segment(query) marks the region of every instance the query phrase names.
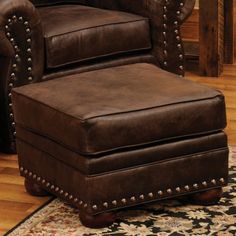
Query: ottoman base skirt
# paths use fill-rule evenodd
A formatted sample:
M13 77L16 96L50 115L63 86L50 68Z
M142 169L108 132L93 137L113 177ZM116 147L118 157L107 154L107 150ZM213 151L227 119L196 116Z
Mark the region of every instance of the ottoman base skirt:
M221 188L227 184L228 172L228 151L225 133L218 133L185 140L160 144L146 148L145 153L150 153L155 150L153 154L149 154L150 158L156 155L156 159L142 164L138 163L125 168L115 169L112 170L112 154L105 157L99 157L99 159L107 159L107 166L109 166L109 158L111 158L111 170L98 173L84 173L55 156L50 149L41 150L35 147L35 139L30 144L22 140L18 140L17 145L21 175L26 178L26 188L29 193L34 194L33 189L35 189L37 196L40 188L42 193L49 192L55 195L78 208L79 208L81 221L86 226L95 228L102 227L112 224L115 219L114 213L107 213L119 209L144 203L186 195L189 201L194 203L206 205L217 203L221 196L222 192ZM124 151L123 157L129 155L131 159L134 153L143 152L143 149L137 150ZM87 166L90 162L97 161L90 157L81 157L87 160ZM193 149L197 149L195 153L187 153L188 145ZM170 158L160 159L160 152L163 156L168 155ZM172 156L172 153L179 153L179 156ZM58 151L55 143L53 151ZM163 150L168 150L165 155L163 155Z

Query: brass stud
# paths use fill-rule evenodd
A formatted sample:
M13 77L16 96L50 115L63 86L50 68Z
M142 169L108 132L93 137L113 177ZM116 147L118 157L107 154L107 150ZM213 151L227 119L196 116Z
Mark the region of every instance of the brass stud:
M79 205L82 205L83 203L83 201L81 201L80 200Z
M193 184L193 187L196 189L198 189L198 184Z
M18 19L17 18L16 15L13 15L12 18L14 20Z
M8 32L6 33L7 37L10 37L12 35Z
M41 177L37 177L37 181L40 181L41 179Z
M19 59L19 55L17 53L15 56L16 59Z
M167 193L172 194L172 190L171 189L167 189Z
M28 48L27 51L29 53L31 53L31 48Z
M8 22L9 23L13 22L12 21L9 17Z
M189 191L190 189L188 185L187 185L184 187L186 191Z
M181 190L180 187L177 187L176 190L178 192L182 191Z
M78 202L78 198L74 198L74 202Z
M103 205L106 209L108 207L108 203L106 202L104 202Z
M27 40L28 43L31 43L31 39L29 37Z
M164 66L167 66L168 64L165 60L164 62Z
M161 195L159 196L163 195L163 192L162 191L158 191L158 195Z
M30 28L27 28L26 31L28 33L30 33L31 29L30 31Z
M204 182L203 180L202 185L206 187L207 186L207 182L205 180Z
M57 193L59 191L59 187L56 187L55 190Z
M182 70L185 68L183 66L179 66L179 69Z
M23 171L25 169L22 167L20 167L20 171Z
M42 183L43 185L46 181L44 178L42 181Z
M213 179L211 181L212 184L216 185L216 181L217 180Z
M142 194L138 197L142 200L144 200L144 195Z
M95 210L97 210L97 205L93 205L92 208Z
M53 184L51 187L52 191L55 187Z
M73 197L71 194L69 197L70 201Z
M63 189L62 191L61 189L59 193L62 195L64 193Z
M46 187L49 187L50 185L49 181L48 183L47 181Z
M133 202L135 202L136 198L133 196L129 199Z
M124 198L120 201L124 204L126 204L126 199Z
M176 15L180 15L180 11L175 12L178 14Z
M66 197L69 195L67 192L63 195Z
M224 178L221 178L220 181L222 183L226 182L225 181Z
M13 64L12 67L15 68L18 66L15 64Z
M22 21L23 19L23 17L21 15L18 19L20 20L18 21Z
M18 50L18 46L16 45L14 46L15 50Z
M9 83L9 87L13 87L13 83Z
M87 208L88 205L85 203L84 206L84 208Z
M32 176L32 172L29 172L29 176L31 177Z
M28 25L29 24L27 20L26 22L25 20L24 25Z
M35 173L33 176L33 179L37 179L35 178L37 177Z
M113 200L112 203L113 205L117 205L117 201L115 200Z
M24 173L27 174L28 172L27 168L25 171L24 169Z
M30 75L28 78L29 81L32 81L33 79L32 75L31 77Z
M149 195L148 196L151 198L153 198L153 193L151 192L147 194Z

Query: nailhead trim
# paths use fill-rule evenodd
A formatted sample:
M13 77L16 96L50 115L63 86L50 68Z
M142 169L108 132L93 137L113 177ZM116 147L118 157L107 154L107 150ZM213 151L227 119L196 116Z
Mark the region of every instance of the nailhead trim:
M10 31L11 29L11 25L14 23L19 23L23 24L25 28L25 32L27 36L27 41L28 45L27 52L31 54L29 54L28 65L28 81L32 81L33 80L32 71L32 65L31 50L32 52L31 45L31 40L32 42L31 35L31 29L29 25L29 22L25 20L22 16L17 17L16 15L12 15L14 16L8 18L5 27L5 32L6 36L9 40L15 50L15 54L14 58L15 58L12 65L11 71L10 81L8 85L9 89L9 95L8 99L9 113L10 119L12 122L12 127L11 129L13 137L17 136L16 135L15 129L14 116L12 112L11 93L12 88L14 87L15 83L18 79L16 73L18 65L18 60L20 60L20 57L18 53L19 48L14 37L12 36Z
M167 40L167 35L166 31L168 27L168 19L167 15L168 9L169 0L165 0L164 2L163 11L163 33L162 31L163 37L163 46L164 44L163 51L163 52L164 59L163 64L166 69L168 66L168 53L167 49L168 45ZM178 68L179 70L179 75L183 77L184 71L183 61L184 57L182 53L182 46L179 42L181 41L181 38L179 34L179 22L176 20L173 22L175 27L174 32L176 35L177 50L179 50L181 51L179 55L179 62L180 64ZM181 11L184 5L185 4L181 1L179 4L179 7L180 9L176 11L176 14L179 15L181 14Z
M222 184L226 183L224 178L219 178L221 179L212 179L208 181L204 181L198 184L196 183L190 186L191 185L187 185L180 187L176 187L175 190L169 188L165 190L159 190L155 192L150 192L147 194L140 194L137 198L134 196L130 197L128 200L125 198L120 199L120 204L118 204L119 200L113 200L109 205L109 202L104 202L98 205L99 204L93 204L92 207L93 210L96 211L99 209L102 209L107 208L111 205L117 207L117 205L131 205L135 202L145 201L145 199L155 198L154 197L155 195L157 199L163 196L174 195L188 192L192 190L200 189L203 190L203 189L198 186L202 186L205 187L215 185L218 183ZM21 167L19 168L21 173L22 174L26 175L35 179L43 185L52 190L63 197L67 198L72 204L76 203L77 207L78 205L84 208L88 208L88 204L69 193L52 184L41 177L24 168L25 167Z

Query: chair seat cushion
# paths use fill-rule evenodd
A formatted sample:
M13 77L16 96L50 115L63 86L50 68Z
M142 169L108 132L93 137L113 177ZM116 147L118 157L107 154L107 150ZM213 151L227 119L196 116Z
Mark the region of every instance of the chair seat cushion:
M149 25L148 19L143 17L123 12L106 10L79 5L62 5L58 6L51 6L38 8L41 19L44 32L47 62L47 68L54 68L69 64L118 54L127 53L134 51L143 51L151 48Z
M50 139L71 150L84 155L95 155L121 149L134 148L146 145L153 145L160 142L196 136L213 133L224 128L226 124L224 97L220 92L181 78L149 64L135 64L117 67L68 76L36 84L27 85L19 88L15 88L12 95L15 115L16 125L37 134Z

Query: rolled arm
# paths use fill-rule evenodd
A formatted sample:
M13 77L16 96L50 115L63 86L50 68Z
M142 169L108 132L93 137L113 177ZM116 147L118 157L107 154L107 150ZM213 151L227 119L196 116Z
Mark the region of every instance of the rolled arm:
M44 68L44 44L41 23L37 11L30 1L26 0L1 0L0 3L0 76L0 106L1 112L0 118L1 124L0 135L1 145L6 147L10 150L14 150L15 128L14 117L12 112L11 95L11 88L23 85L40 80L42 76Z
M187 18L190 15L195 4L195 0L90 0L89 3L94 6L97 7L110 9L124 11L136 14L141 15L150 19L151 31L153 46L152 53L155 57L158 63L162 68L174 73L181 75L184 75L184 51L182 41L180 34L180 26Z

